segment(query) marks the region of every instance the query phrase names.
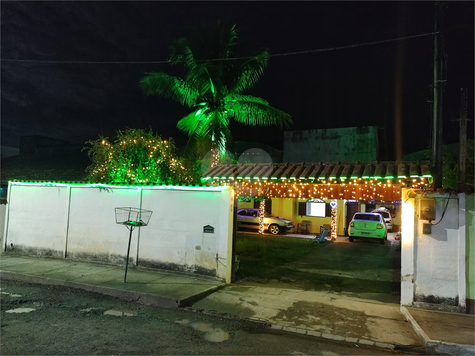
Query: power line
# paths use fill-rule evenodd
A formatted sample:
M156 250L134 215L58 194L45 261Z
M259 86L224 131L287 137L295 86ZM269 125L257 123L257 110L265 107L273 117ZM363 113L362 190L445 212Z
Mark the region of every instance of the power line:
M438 30L437 32L433 32L408 36L391 39L376 41L361 43L357 44L309 50L272 54L269 57L279 57L293 55L297 55L315 53L346 49L391 42L434 35L439 33ZM0 60L3 62L32 63L57 64L164 64L171 63L167 60L157 61L83 61L51 60L14 59L9 58ZM200 60L200 62L209 61L207 62L217 61L246 59L255 58L252 56L247 57L237 57L222 59L217 58L204 60ZM179 61L176 63L182 63L185 61Z
M440 32L432 32L430 33L420 34L392 39L376 41L350 45L320 49L303 51L294 52L278 54L270 55L273 56L284 56L289 55L302 54L322 52L336 50L352 48L370 45L385 43L414 38L428 36L437 34Z

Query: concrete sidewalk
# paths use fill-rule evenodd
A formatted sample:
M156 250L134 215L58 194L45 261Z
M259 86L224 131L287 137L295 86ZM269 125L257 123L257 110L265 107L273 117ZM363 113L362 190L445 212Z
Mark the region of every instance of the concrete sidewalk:
M224 283L213 278L208 278L201 276L138 268L129 265L126 284L124 281L125 267L93 263L80 262L62 259L52 259L14 256L4 254L0 255L0 278L5 279L17 279L28 282L69 286L134 301L145 304L170 308L175 308L188 305L195 299L200 298L224 286Z
M474 341L474 315L438 312L404 307L394 304L343 296L326 292L307 291L276 285L257 285L238 283L227 286L218 280L195 275L129 267L127 278L127 283L123 283L125 267L64 260L28 257L2 254L0 258L0 277L36 283L62 285L101 293L144 304L172 308L187 306L205 310L211 313L228 314L232 316L267 323L274 329L364 345L371 345L392 349L426 348L432 352L467 355L475 354Z

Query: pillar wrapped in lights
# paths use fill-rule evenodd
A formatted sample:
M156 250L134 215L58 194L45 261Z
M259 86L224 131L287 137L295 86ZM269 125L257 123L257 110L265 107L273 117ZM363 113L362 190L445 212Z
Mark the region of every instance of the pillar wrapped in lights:
M264 199L260 201L259 210L259 216L258 214L259 220L259 234L263 234L264 232L264 225L265 207L265 201Z
M337 234L337 206L338 204L336 199L332 199L331 203L330 201L331 211L331 238L332 240L336 240Z

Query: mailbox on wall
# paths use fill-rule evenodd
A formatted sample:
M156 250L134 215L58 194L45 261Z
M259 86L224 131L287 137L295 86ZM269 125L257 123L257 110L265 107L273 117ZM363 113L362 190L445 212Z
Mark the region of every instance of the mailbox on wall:
M416 200L418 207L417 205L416 213L421 220L426 220L431 221L436 219L436 204L435 199L431 198L422 198Z

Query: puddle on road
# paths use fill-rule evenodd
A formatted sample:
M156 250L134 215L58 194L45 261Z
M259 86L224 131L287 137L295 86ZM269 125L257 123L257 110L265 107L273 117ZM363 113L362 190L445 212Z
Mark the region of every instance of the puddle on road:
M103 313L103 315L104 315L121 316L135 316L138 314L135 312L128 312L113 310L108 310Z
M189 324L189 320L183 319L185 320L178 320L174 322L177 323L181 325L185 325Z
M32 311L33 311L37 310L33 308L15 308L17 309L13 309L5 311L7 313L28 313Z
M191 324L191 325L194 329L205 333L204 337L207 341L214 342L222 342L229 339L230 338L229 333L218 328L213 328L210 324L204 323L193 323L195 324Z
M18 294L14 294L6 292L1 292L1 294L8 295L12 297L20 297L22 296Z
M212 328L211 324L205 323L194 323L190 325L189 320L185 319L181 320L176 320L175 323L182 325L189 325L194 329L201 332L205 332L204 337L207 341L214 342L222 342L229 339L230 337L229 333L218 328Z

